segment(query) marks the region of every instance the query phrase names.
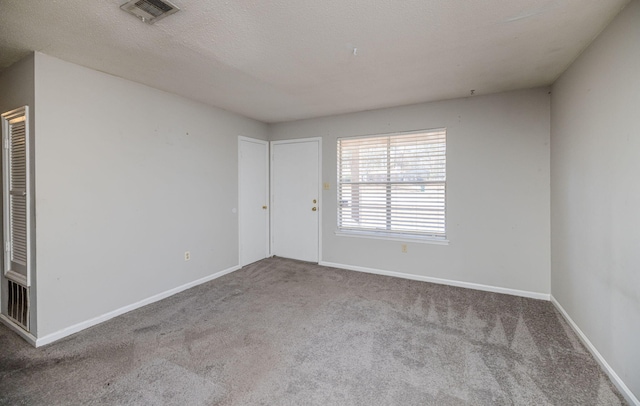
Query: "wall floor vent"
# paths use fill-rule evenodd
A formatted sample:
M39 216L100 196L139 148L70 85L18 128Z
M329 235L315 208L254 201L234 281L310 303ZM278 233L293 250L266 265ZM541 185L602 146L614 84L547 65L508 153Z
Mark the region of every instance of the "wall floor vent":
M29 331L29 289L23 285L10 280L8 280L8 296L7 311L9 319L16 323L27 331Z
M166 0L132 0L120 6L121 9L137 17L144 22L148 24L152 24L157 21L180 10L178 7Z

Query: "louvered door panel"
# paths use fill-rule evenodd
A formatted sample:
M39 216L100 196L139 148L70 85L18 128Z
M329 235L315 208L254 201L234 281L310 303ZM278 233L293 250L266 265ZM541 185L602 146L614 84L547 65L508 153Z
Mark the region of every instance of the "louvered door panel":
M29 167L28 108L26 107L3 114L3 127L4 149L3 159L4 183L4 209L5 275L9 278L25 285L30 286L29 252L30 248L30 205L28 193L29 189Z
M10 198L11 221L10 225L11 229L11 261L21 266L26 267L27 261L27 250L26 207L26 201L25 196L12 196Z

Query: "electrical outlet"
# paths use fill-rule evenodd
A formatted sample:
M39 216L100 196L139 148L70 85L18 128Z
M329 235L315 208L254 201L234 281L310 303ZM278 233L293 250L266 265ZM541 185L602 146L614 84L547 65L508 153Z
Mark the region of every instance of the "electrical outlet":
M189 261L191 258L190 251L185 251L184 255L184 259L185 261Z
M402 244L401 247L401 251L402 253L406 253L408 252L407 247L407 245L406 244Z

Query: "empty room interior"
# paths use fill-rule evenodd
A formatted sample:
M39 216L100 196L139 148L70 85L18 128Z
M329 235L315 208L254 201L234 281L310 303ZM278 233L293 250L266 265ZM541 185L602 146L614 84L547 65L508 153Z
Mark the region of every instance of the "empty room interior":
M0 275L0 405L132 404L219 405L271 404L368 405L640 405L640 13L640 0L337 1L107 0L0 0L0 113L2 117L2 271Z

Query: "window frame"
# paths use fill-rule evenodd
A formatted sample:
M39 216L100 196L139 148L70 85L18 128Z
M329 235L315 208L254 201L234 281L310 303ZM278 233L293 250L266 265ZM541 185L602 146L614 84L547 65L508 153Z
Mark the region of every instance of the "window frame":
M336 224L337 228L335 232L337 236L390 240L448 245L447 226L447 206L446 191L447 187L446 166L447 155L446 151L447 145L447 127L441 127L404 132L398 132L364 135L338 138L336 144L337 159L336 190ZM390 202L391 189L392 185L415 185L427 183L442 185L443 208L442 213L443 224L441 233L424 231L416 232L410 232L401 230L367 229L363 228L345 227L342 223L343 195L342 188L344 183L341 166L344 158L344 152L341 148L341 141L348 140L367 139L372 140L376 138L387 139L387 160L390 159L391 149L391 144L390 140L394 137L417 135L444 133L444 152L440 157L444 158L443 181L400 182L391 180L391 169L387 169L387 180L383 182L371 182L372 185L386 183L386 194L387 202L385 206L387 227L389 227L391 216L390 212L393 206ZM387 167L391 168L388 160Z

